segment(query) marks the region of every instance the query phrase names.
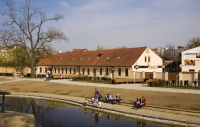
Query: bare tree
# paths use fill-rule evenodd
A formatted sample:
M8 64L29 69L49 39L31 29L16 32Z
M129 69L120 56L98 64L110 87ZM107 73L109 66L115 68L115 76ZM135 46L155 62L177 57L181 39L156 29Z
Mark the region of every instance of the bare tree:
M33 7L31 3L33 1L29 0L24 0L22 7L18 8L15 4L14 0L3 0L6 5L8 9L7 11L0 11L0 12L5 18L5 22L3 22L3 25L5 29L0 30L0 43L4 43L4 46L8 47L12 46L16 46L24 48L26 50L30 63L31 73L31 77L34 77L34 69L36 57L39 50L47 51L49 49L51 42L60 41L62 40L67 41L67 38L61 30L57 28L53 27L49 27L48 29L44 29L44 24L45 24L50 21L59 21L59 20L64 18L64 15L62 15L58 13L54 15L51 17L47 17L46 14L39 9L35 7Z
M98 45L97 44L97 49L95 50L106 50L108 48L106 46Z
M168 44L165 49L164 55L167 60L171 60L175 58L177 55L176 50L174 45L170 44Z

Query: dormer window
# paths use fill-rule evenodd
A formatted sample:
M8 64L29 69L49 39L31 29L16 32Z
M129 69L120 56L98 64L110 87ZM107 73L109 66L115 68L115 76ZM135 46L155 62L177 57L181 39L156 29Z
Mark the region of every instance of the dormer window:
M109 55L107 58L107 61L110 57Z
M82 58L79 59L82 60Z
M122 58L120 57L122 56L118 56L118 59Z
M90 58L91 57L88 57L88 61Z

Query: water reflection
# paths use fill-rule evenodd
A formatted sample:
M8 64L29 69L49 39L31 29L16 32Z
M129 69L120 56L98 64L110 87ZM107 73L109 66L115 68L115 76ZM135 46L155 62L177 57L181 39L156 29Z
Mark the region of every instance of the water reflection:
M106 113L104 113L97 111L79 107L71 105L61 102L42 100L33 99L21 98L6 98L6 103L11 105L5 109L8 110L15 111L19 112L33 114L39 123L44 127L77 127L81 126L86 127L113 127L113 126L117 127L121 127L125 125L126 125L126 127L156 127L161 126L163 127L167 125L165 125L157 124L138 119L136 120L128 118L127 118L117 115Z

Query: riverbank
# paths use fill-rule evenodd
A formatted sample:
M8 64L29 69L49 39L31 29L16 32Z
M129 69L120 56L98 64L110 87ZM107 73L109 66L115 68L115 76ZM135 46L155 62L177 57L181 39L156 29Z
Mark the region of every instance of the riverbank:
M85 99L80 97L65 96L61 95L49 94L39 93L41 94L35 93L27 93L17 92L13 92L8 96L13 97L33 98L39 99L52 100L57 101L64 102L78 106L85 108L87 108L97 110L101 112L107 112L113 114L117 114L123 116L132 118L137 119L148 121L154 121L152 122L162 123L166 124L183 126L198 127L200 126L200 115L199 113L195 113L180 111L175 111L163 109L158 109L145 107L140 109L136 110L129 106L124 105L114 104L114 105L106 103L102 103L102 104L101 108L94 104L88 104L88 106L83 106L83 103Z
M135 84L112 85L98 84L83 83L79 84L76 82L65 80L54 80L47 82L42 79L18 79L6 78L2 77L0 80L0 90L3 91L11 92L11 96L28 97L50 99L67 102L68 103L74 103L75 105L82 106L82 102L83 102L85 98L89 98L93 97L95 87L100 91L102 95L106 95L108 92L114 95L118 92L124 101L132 103L137 96L142 96L146 97L148 105L152 105L164 107L185 109L186 110L199 110L200 104L199 103L200 94L187 93L163 92L156 91L150 90L141 90L131 89L132 86L137 87L143 89L148 87ZM92 105L86 108L93 108L101 111L113 113L139 119L144 119L146 120L158 122L170 124L175 124L185 126L200 126L200 118L199 113L192 113L180 111L175 111L163 109L159 109L147 107L137 110L132 109L132 106L118 105L113 105L104 103L102 107L98 108ZM122 88L115 88L117 87L124 87ZM129 86L130 88L126 87Z

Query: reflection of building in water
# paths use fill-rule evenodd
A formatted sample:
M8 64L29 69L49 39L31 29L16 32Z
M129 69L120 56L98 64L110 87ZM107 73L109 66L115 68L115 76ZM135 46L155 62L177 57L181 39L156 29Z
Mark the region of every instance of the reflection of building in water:
M107 119L110 119L110 115L108 113L107 115Z
M137 120L137 126L140 127L142 124L142 127L145 127L146 126L146 122L142 120Z
M120 116L118 115L115 116L116 118L117 123L120 119Z

